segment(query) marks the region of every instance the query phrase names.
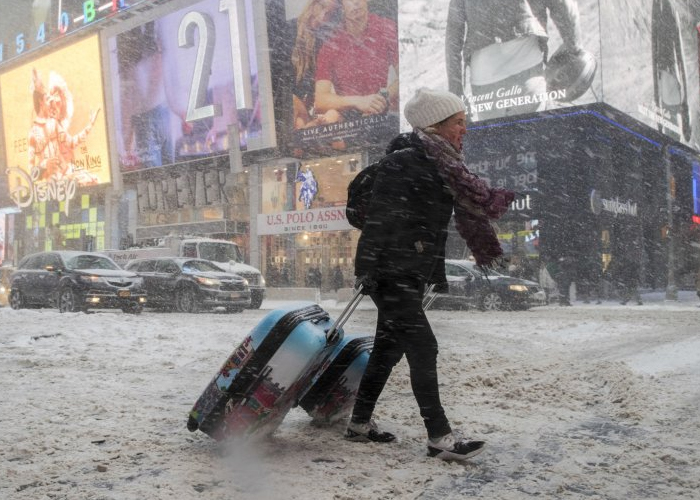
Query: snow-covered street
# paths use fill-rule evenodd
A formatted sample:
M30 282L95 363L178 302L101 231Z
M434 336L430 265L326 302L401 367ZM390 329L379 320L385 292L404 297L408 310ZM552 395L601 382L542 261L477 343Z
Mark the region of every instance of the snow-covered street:
M645 306L622 306L613 301L594 306L578 302L572 307L546 306L523 312L429 311L429 317L439 338L442 399L454 427L488 442L485 452L465 464L443 462L426 456L424 429L411 393L405 361L398 366L378 403L377 421L400 438L393 444L360 444L342 440L343 426L315 428L304 411L296 407L269 441L250 447L220 445L201 432L191 433L185 427L187 412L228 354L275 303L268 300L261 310L232 315L209 313L190 315L147 311L138 317L113 311L60 314L54 310L0 310L0 416L3 428L0 445L0 499L227 499L294 499L315 500L484 498L489 499L700 499L700 309L694 293L684 292L679 302L665 302L660 295L645 296ZM376 312L366 298L346 326L347 331L372 333ZM342 309L331 301L321 303L335 317Z

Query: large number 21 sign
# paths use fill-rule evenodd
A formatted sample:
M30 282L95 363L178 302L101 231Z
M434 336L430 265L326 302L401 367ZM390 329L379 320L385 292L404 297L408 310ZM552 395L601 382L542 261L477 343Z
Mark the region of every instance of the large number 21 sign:
M251 141L258 141L263 136L259 104L254 101L260 95L258 66L260 62L255 45L259 39L254 22L254 0L204 0L118 34L109 41L112 60L112 73L118 76L119 83L114 88L115 114L122 125L119 149L121 168L126 171L169 165L212 154L247 148Z
M188 48L194 46L194 30L197 29L199 34L199 42L187 112L187 121L194 121L205 118L218 116L222 113L218 104L203 105L204 99L208 86L208 81L211 70L216 35L215 26L210 17L204 13L192 11L188 13L183 17L179 27L178 37L179 47ZM233 72L237 109L252 109L252 95L250 81L250 66L244 2L235 0L220 0L219 8L221 12L228 12L231 47L231 60Z

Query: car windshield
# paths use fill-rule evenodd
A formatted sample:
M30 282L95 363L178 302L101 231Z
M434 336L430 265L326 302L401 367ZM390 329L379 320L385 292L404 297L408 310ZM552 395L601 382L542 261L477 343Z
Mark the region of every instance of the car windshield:
M216 262L228 262L233 261L238 262L242 262L243 260L238 246L232 243L220 242L203 242L199 244L199 257Z
M104 256L94 255L78 255L71 258L66 261L66 267L71 270L94 269L103 269L116 270L120 269L114 262Z
M198 271L199 272L221 272L222 270L217 266L209 262L200 260L186 261L182 266L183 271L188 272Z

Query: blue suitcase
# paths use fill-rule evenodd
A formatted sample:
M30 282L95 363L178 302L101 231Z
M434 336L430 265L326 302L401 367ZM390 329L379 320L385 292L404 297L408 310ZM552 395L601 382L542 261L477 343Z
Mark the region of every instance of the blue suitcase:
M346 333L334 348L309 389L298 403L312 418L315 425L331 425L348 417L352 410L359 386L360 381L365 371L374 340L374 336Z
M312 385L312 381L318 377L318 373L343 337L340 322L333 322L328 313L319 306L312 303L295 303L268 313L229 357L208 385L193 407L189 415L187 426L190 431L200 430L215 439L262 437L274 432L291 408L295 406Z
M367 364L373 345L374 335L351 334L345 333L333 350L309 388L298 404L312 417L314 424L319 425L332 425L337 422L348 418L352 411L361 379L366 369ZM339 322L343 324L359 303L362 297L359 289L353 298L339 318ZM436 299L437 294L433 292L435 285L430 285L426 291L423 302L423 308L427 311Z

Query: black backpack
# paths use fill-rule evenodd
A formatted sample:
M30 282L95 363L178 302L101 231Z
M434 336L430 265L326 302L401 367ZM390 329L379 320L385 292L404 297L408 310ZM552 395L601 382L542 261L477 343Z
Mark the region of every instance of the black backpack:
M347 191L347 195L346 216L349 223L354 227L358 229L362 229L366 220L368 208L372 197L373 187L377 174L379 163L373 163L358 173L348 186Z

